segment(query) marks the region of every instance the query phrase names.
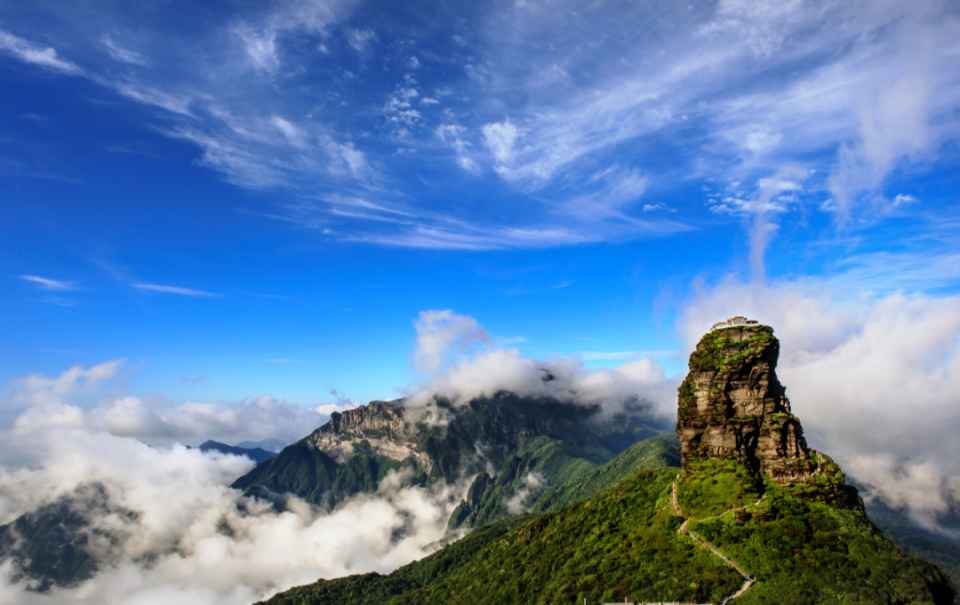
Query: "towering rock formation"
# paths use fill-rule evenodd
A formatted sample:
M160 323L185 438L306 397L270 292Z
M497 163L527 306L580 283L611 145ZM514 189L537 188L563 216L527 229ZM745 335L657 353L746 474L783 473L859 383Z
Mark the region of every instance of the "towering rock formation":
M789 401L775 371L779 353L779 341L774 337L772 328L738 317L715 325L699 342L689 361L689 373L679 389L677 433L680 441L683 468L690 469L700 460L736 459L755 471L768 475L774 481L783 485L808 485L812 497L832 501L848 499L840 470L828 457L807 447L799 420L792 414Z

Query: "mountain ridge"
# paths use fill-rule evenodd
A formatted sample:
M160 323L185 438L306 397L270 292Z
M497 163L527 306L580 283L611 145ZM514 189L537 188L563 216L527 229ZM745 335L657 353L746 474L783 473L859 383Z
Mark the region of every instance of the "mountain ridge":
M245 456L253 460L258 464L275 455L275 452L271 452L258 447L250 448L246 448L238 446L233 446L212 440L208 440L197 447L202 451L217 451L222 453L240 456Z
M389 471L409 470L408 484L426 486L442 480L451 483L483 473L499 474L513 457L543 438L567 445L561 466L581 466L586 470L608 462L635 443L666 432L650 425L645 407L636 404L611 415L598 406L520 396L502 391L490 397L478 398L457 406L443 400L436 400L436 412L443 416L443 422L429 422L422 408L407 408L404 401L377 402L331 416L330 421L235 481L232 487L273 500L281 507L283 495L288 493L329 508L359 492L373 492ZM516 477L510 490L517 491L526 477Z

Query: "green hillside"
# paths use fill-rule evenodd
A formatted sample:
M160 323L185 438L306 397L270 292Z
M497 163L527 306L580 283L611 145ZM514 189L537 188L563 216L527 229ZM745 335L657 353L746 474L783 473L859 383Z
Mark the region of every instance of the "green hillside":
M287 591L267 601L270 605L302 605L328 603L357 604L366 601L357 597L379 591L380 602L393 605L460 600L475 603L581 603L584 597L591 603L629 600L720 600L742 584L739 575L677 532L682 519L673 515L669 505L672 482L677 469L642 470L615 487L561 511L532 517L507 519L475 531L461 541L385 577L375 574L325 581ZM390 593L386 586L401 590Z
M676 435L659 435L636 443L616 456L604 448L581 448L553 439L542 437L533 440L505 462L495 478L483 472L478 475L464 500L451 516L449 527L478 527L517 513L509 509L508 502L524 489L528 495L521 503L526 511L545 512L558 509L593 495L613 485L638 469L680 465ZM531 476L539 477L540 485L532 488L527 480Z
M680 467L680 457L677 437L673 434L666 434L648 439L635 444L605 464L587 472L570 477L568 481L560 482L546 490L533 507L533 512L544 512L557 510L594 495L614 485L639 470L643 469L667 467Z
M478 529L463 540L387 576L371 574L314 583L289 590L267 601L270 605L353 604L376 602L393 605L458 601L495 604L596 603L629 600L635 602L681 601L718 603L741 588L745 579L724 560L679 531L684 519L673 511L671 497L676 468L640 470L604 492L555 512L509 519ZM943 571L898 549L871 524L861 508L846 509L801 499L792 488L754 481L749 472L726 466L709 472L683 474L679 502L685 516L696 510L703 516L692 518L688 527L759 581L736 602L791 604L950 604L955 591ZM723 503L742 510L709 510L708 502L718 485L734 494Z
M924 528L908 516L904 510L889 507L881 498L873 498L865 504L866 513L873 522L892 542L905 551L937 565L948 573L956 586L960 587L960 546L951 542L944 536Z
M691 516L690 530L707 541L758 580L755 586L736 601L740 605L760 604L801 605L815 603L927 603L952 604L955 592L949 577L935 566L900 550L870 521L858 499L851 505L819 500L808 483L782 487L766 476L760 477L735 461L703 461L681 476L678 493L684 514Z

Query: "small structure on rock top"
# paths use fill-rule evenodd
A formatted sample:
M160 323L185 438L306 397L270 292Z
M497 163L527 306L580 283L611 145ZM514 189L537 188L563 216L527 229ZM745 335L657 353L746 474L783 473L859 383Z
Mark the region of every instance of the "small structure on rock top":
M750 320L743 316L734 316L726 321L713 324L711 331L724 328L749 326L754 325L758 325L758 321L754 320Z

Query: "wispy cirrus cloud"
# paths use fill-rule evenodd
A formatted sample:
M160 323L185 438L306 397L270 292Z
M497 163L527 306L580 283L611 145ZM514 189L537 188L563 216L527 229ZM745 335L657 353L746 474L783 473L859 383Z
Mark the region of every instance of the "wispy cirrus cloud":
M140 53L123 47L114 42L110 35L104 35L100 40L101 44L110 56L117 61L123 63L142 66L147 65L147 59Z
M22 61L69 75L81 75L85 72L71 61L61 58L54 48L41 46L7 32L0 30L0 50Z
M38 276L28 275L23 275L19 277L24 280L35 284L44 289L49 290L61 291L66 290L75 290L76 286L71 282L62 281Z
M174 294L193 297L218 297L221 295L204 291L181 287L152 284L136 283L132 287L142 290L157 292L161 293Z
M362 2L283 2L218 14L184 38L182 32L146 27L131 16L115 14L118 31L105 34L83 18L70 21L72 48L81 49L84 38L112 61L99 66L84 52L84 70L45 46L10 33L0 43L7 55L63 73L86 76L127 100L158 109L150 128L197 146L200 163L240 187L272 191L278 205L273 215L302 223L298 208L304 198L313 204L310 222L322 237L382 245L461 249L561 246L648 237L737 216L703 216L711 207L720 214L743 215L759 198L751 192L786 168L808 171L798 200L813 200L841 225L854 215L892 206L909 213L903 197L884 203L883 183L904 162L927 163L960 126L958 117L960 18L933 0L908 7L892 1L861 7L819 2L750 6L736 1L660 7L654 20L646 3L623 7L563 0L554 11L533 3L485 5L465 20L456 8L428 23L379 27L355 19ZM695 180L753 183L757 187L733 187L713 204L687 195L673 203L678 187ZM457 193L493 189L481 205L437 195L433 182L455 183ZM336 199L363 198L384 211L346 207ZM769 201L770 211L790 214L801 205ZM433 219L409 220L391 210ZM654 210L676 211L672 221ZM191 60L201 45L205 61Z

